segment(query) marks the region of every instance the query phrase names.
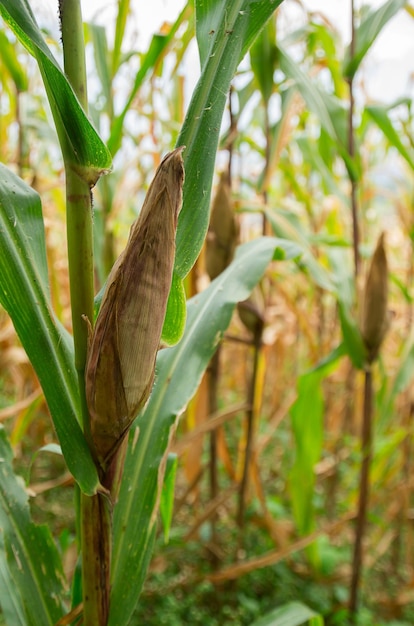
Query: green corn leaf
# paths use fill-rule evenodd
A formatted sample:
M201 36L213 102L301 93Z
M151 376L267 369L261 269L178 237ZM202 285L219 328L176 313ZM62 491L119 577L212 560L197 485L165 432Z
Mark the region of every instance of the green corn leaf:
M264 3L253 0L234 0L230 3L226 0L196 0L196 31L202 71L187 112L183 127L176 145L185 145L186 149L183 155L186 175L183 193L183 206L180 213L177 240L176 271L182 279L189 272L199 254L208 228L210 197L218 141L224 108L231 81L241 60L254 40L282 0L268 0Z
M299 267L307 270L317 285L326 290L331 292L335 290L331 277L327 271L317 260L313 254L308 238L305 233L301 232L299 224L293 224L288 215L282 211L278 211L267 209L266 214L275 235L294 242L300 249L301 253L298 259Z
M94 57L95 61L96 69L102 89L102 94L105 99L105 109L109 116L112 114L112 95L111 91L112 87L112 78L110 72L108 47L105 27L95 24L88 23L86 26L86 30L93 44Z
M340 41L341 37L338 31L333 29L327 28L325 24L319 24L312 21L306 25L304 34L306 38L308 50L311 56L317 55L320 63L328 68L332 77L334 94L340 98L346 98L348 93L348 88L342 74L342 63L338 58L337 51L340 47L341 43ZM324 56L320 57L323 50Z
M301 68L287 53L284 49L278 46L278 56L280 67L288 79L293 80L297 88L309 109L318 119L323 129L335 143L336 147L346 166L350 177L354 180L358 180L360 175L360 168L356 160L351 158L348 151L347 143L347 135L348 131L347 120L347 111L341 100L320 88Z
M383 133L391 145L392 146L397 149L401 156L405 159L412 169L414 169L414 156L413 151L408 149L401 140L400 134L393 125L388 113L390 107L378 106L367 106L365 110L367 113L374 121Z
M93 495L99 483L95 466L77 419L79 404L76 373L74 368L72 338L54 319L50 306L43 220L39 195L0 163L0 246L2 252L0 256L0 302L11 317L17 333L39 378L48 404L67 465L84 492Z
M394 377L391 383L390 388L383 402L380 403L378 408L379 412L379 424L388 424L394 415L394 405L398 396L406 390L409 384L411 384L414 377L414 332L411 332L410 336L406 342L403 351L399 360L398 367Z
M255 0L235 0L231 5L225 0L196 0L196 33L201 65L203 71L210 56L215 53L218 47L231 45L230 39L230 35L243 34L239 56L236 60L237 64L244 56L251 46L253 42L264 27L269 18L280 4L282 0L270 0L265 5ZM226 36L224 41L222 35Z
M265 27L251 47L250 51L251 67L260 89L262 95L263 101L267 104L273 92L274 86L274 80L273 78L276 67L277 58L276 37L276 23L274 19L269 19Z
M281 69L288 79L293 80L310 110L316 115L319 120L321 125L333 140L334 139L342 145L346 145L346 138L345 134L346 126L346 112L339 100L335 100L331 95L322 91L319 87L301 68L291 57L285 50L278 46L278 58Z
M163 487L161 492L160 507L160 514L163 526L164 534L164 542L168 543L170 530L172 519L174 502L175 484L176 473L178 464L178 458L176 454L168 454Z
M394 380L390 390L389 398L389 402L393 403L399 394L403 392L408 386L414 377L414 334L411 335L404 348Z
M5 622L5 624L12 626L27 626L23 601L20 594L16 588L15 583L10 574L5 555L4 543L0 534L0 605Z
M2 425L0 431L0 526L2 530L0 542L0 602L6 618L11 626L22 624L26 626L53 625L64 613L64 608L61 602L63 595L63 572L60 557L49 529L45 526L37 526L31 521L27 494L23 484L15 475L12 468L12 453Z
M121 146L123 135L123 130L125 118L130 109L136 95L144 80L149 72L155 65L165 52L168 44L170 40L169 36L154 34L147 52L142 58L140 68L136 75L134 83L128 98L120 114L113 119L110 135L107 144L110 151L113 157L117 153Z
M318 373L309 373L301 376L298 381L298 397L291 409L291 418L295 444L295 461L289 473L288 480L288 486L291 499L294 518L299 534L304 536L312 532L315 526L314 495L315 485L315 477L314 466L320 458L323 440L323 414L324 404L321 386L322 375ZM306 550L307 556L313 567L317 570L319 563L319 556L317 543L313 543Z
M323 626L324 621L322 617L305 605L298 602L292 602L275 609L269 613L254 621L250 626L300 626L304 624L312 624L312 626Z
M91 186L95 184L100 176L111 168L111 155L84 112L69 83L64 73L45 42L27 0L0 0L0 14L25 47L37 60L53 115L65 162L69 165Z
M246 107L250 100L257 92L257 90L254 78L253 77L242 87L237 89L237 91L233 91L232 97L237 99L237 112L234 113L236 122L241 116ZM219 148L222 149L229 145L230 133L230 128L229 128L220 135L220 141Z
M125 104L119 115L114 118L111 127L110 136L108 140L108 147L113 157L121 146L123 135L123 129L125 118L133 103L137 93L149 72L157 65L166 53L177 31L187 16L191 1L189 0L181 12L179 16L166 35L162 34L154 34L149 45L147 52L141 56L141 65L135 77L134 82Z
M27 90L28 86L28 82L27 75L24 69L17 59L16 48L9 40L4 32L0 30L0 61L7 70L11 77L18 92L22 92Z
M346 78L352 79L368 51L384 27L389 21L407 2L407 0L389 0L377 9L371 9L366 12L360 24L355 33L355 50L352 59L351 55L349 46L345 55L343 73Z
M352 315L351 311L343 300L339 297L338 302L339 315L344 343L348 354L355 368L359 369L363 369L366 363L366 351L361 333L357 322Z
M167 308L161 338L161 343L170 346L175 345L181 338L185 329L186 315L186 297L184 285L182 279L173 271L172 283L167 304Z
M324 402L321 384L324 378L333 371L345 351L340 347L311 370L305 373L299 377L297 387L297 398L290 411L295 445L295 460L289 475L289 491L291 495L295 521L300 535L307 535L313 531L316 523L314 510L315 466L320 459L322 451L324 430L323 426L324 408ZM307 550L308 557L315 568L319 566L319 554L318 547L315 542Z
M341 247L334 247L328 250L328 256L333 269L332 276L335 286L335 291L337 299L339 316L344 344L346 351L354 366L358 369L363 369L366 362L366 351L359 326L357 317L354 312L356 299L355 291L355 281L349 261L349 253Z
M302 153L305 162L310 165L315 172L321 177L321 181L328 192L339 198L344 206L349 206L349 198L340 185L336 181L331 168L325 162L321 150L328 148L332 148L336 152L336 144L326 133L322 132L319 142L316 146L314 140L305 135L297 138L297 143Z
M343 242L329 250L328 255L333 266L333 272L329 273L318 261L313 254L309 238L302 231L299 223L294 220L292 216L282 211L276 211L268 209L266 213L273 231L277 236L282 237L296 243L302 251L297 261L299 267L308 272L316 284L335 295L338 302L338 308L345 348L356 369L362 369L366 361L366 352L358 323L352 315L352 309L354 305L354 295L353 282L347 269L347 264L345 260Z
M151 555L155 535L158 504L162 487L165 456L170 438L175 430L177 419L195 392L203 374L228 325L236 303L246 298L261 277L276 248L286 250L286 258L297 255L300 250L289 242L274 238L262 238L241 246L233 262L206 290L189 301L185 334L178 345L160 351L158 356L156 382L149 401L130 433L129 446L118 503L114 513L114 538L110 626L126 626L136 605Z
M118 0L118 6L115 30L114 45L112 53L112 73L111 71L112 78L116 74L120 64L121 51L122 43L124 38L127 20L130 10L130 0Z

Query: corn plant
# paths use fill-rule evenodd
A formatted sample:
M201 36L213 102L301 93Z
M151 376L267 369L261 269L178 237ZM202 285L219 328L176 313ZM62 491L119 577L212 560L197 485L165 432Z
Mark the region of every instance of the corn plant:
M111 272L95 326L94 278L92 193L100 177L110 175L113 155L119 147L122 123L129 105L115 121L107 147L89 120L81 9L79 0L59 0L63 50L64 70L59 65L43 37L27 0L0 0L0 13L5 23L38 63L62 152L65 169L68 251L73 337L58 322L51 306L41 197L6 166L1 164L0 179L1 258L0 301L10 316L42 386L63 456L77 484L81 571L75 575L69 600L60 557L48 528L35 526L30 518L26 493L12 471L12 454L3 428L1 432L1 502L0 601L6 622L13 625L71 623L81 620L84 625L128 624L137 602L151 554L168 447L179 415L192 396L238 301L245 299L277 250L287 258L300 254L297 246L274 238L263 238L241 247L229 268L202 294L186 304L182 282L199 254L207 229L210 190L222 116L230 83L242 58L281 0L258 2L251 0L195 2L196 32L202 71L173 152L161 165L149 191L143 213L131 230L130 242ZM164 257L148 265L145 260L154 253L147 245L146 217L154 225L154 206L160 199L160 175L164 195L159 210L173 207L167 247L170 260L164 268ZM121 317L125 322L122 345L129 353L121 357L118 333ZM147 301L147 319L134 319L143 299ZM144 357L138 344L150 337L152 346ZM154 236L161 256L167 239ZM171 346L156 354L161 335L163 343ZM129 3L119 0L119 10L126 11ZM128 394L142 385L133 400ZM152 389L155 357L157 377ZM121 18L117 23L119 34L124 26ZM145 286L136 292L136 281Z
M393 111L400 100L389 106L371 105L363 108L360 125L354 111L353 94L355 76L371 46L392 18L406 4L400 0L389 0L377 8L353 13L354 39L343 52L336 33L312 18L304 28L276 40L271 19L250 51L253 80L238 94L239 118L248 99L260 89L264 112L255 111L256 131L262 133L262 143L256 146L264 164L256 189L255 204L259 193L263 194L263 212L276 235L293 240L306 250L299 262L304 284L298 296L307 297L308 311L313 311L315 302L321 314L317 333L309 323L305 340L306 364L297 381L297 398L290 410L294 444L289 456L290 468L287 485L298 535L307 539L306 552L311 569L320 572L323 568L324 557L315 505L318 479L315 470L322 457L326 434L324 423L329 409L324 390L329 375L348 362L351 382L345 393L352 410L359 390L351 381L364 379L364 409L360 448L362 457L361 473L356 506L351 498L356 520L349 611L357 619L357 601L363 566L362 546L368 507L369 467L373 450L373 436L376 414L382 423L392 404L382 409L387 379L383 371L382 390L374 393L372 376L378 376L366 325L379 337L384 330L388 273L384 262L380 271L379 293L360 298L357 278L362 272L372 227L365 218L364 211L370 193L366 183L372 163L360 156L369 151L367 133L382 130L381 140L394 149L412 169L411 113L403 124L408 134L398 132ZM264 563L260 556L224 568L209 578L217 582L241 576ZM267 106L278 88L281 93L281 117L269 128ZM339 313L328 339L323 320L326 303ZM327 210L324 216L320 208L325 196L333 194L341 216ZM290 54L289 45L303 43L305 57L299 65ZM331 87L317 79L318 71L330 73ZM241 128L232 148L235 152L246 139ZM279 276L274 283L275 291L286 288ZM347 413L343 423L344 430L354 427ZM301 162L301 171L307 174L298 182L297 157ZM267 562L275 562L281 556L276 549ZM254 495L263 502L263 491L256 487ZM288 129L296 115L296 134ZM381 251L381 245L373 257L374 268ZM400 367L408 375L407 360ZM399 372L396 384L402 383L403 377ZM340 440L337 445L343 452L344 444ZM412 352L406 348L405 359ZM337 46L336 57L331 51ZM246 200L246 210L252 210ZM395 401L395 386L391 394ZM311 72L305 71L310 62Z

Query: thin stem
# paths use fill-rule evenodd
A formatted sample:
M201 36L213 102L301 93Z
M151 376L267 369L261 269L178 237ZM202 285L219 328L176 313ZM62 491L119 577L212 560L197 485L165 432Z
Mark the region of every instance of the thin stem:
M78 376L82 418L85 435L92 448L90 433L90 423L85 394L85 369L88 346L88 328L85 318L93 325L94 281L92 210L92 196L88 183L81 179L73 169L71 163L65 160L67 216L67 232L70 288L75 357L75 365ZM82 552L83 626L104 626L108 623L109 610L111 539L111 503L105 495L99 494L91 497L81 494L80 521ZM87 90L82 18L80 0L59 0L65 71L74 91L83 107L87 112Z
M269 102L266 100L265 107L265 166L264 181L266 181L270 166L271 140L272 142L271 133L269 113ZM265 236L267 233L267 220L265 210L262 215L262 234ZM268 192L267 188L264 188L262 193L263 197L264 207L267 208L268 198Z
M59 0L59 11L61 22L62 41L64 53L64 69L73 89L84 109L87 113L88 107L86 68L84 49L84 41L82 19L80 0Z
M112 506L107 496L100 494L90 497L81 494L81 512L82 520L81 527L82 561L83 609L83 626L104 626L108 623L109 611L110 583Z
M355 623L358 604L358 600L360 580L363 563L363 542L366 526L366 522L369 499L369 475L372 456L373 441L372 430L373 398L373 387L371 366L368 366L365 375L363 419L361 439L362 449L362 461L360 477L358 510L356 524L354 550L352 569L352 574L350 592L350 602L349 607L352 623Z
M360 258L359 253L359 246L360 240L358 218L358 202L357 198L358 192L358 184L353 174L350 176L351 190L352 233L353 237L354 267L355 278L359 273ZM348 150L351 160L355 157L354 117L354 93L353 76L349 80L349 109L348 132ZM351 31L350 54L351 60L354 56L355 52L355 15L354 0L351 0Z
M89 419L85 396L85 370L88 342L88 326L85 317L93 324L93 299L94 295L92 225L92 203L91 192L88 185L67 165L66 170L66 196L68 252L72 319L75 354L75 365L78 376L81 401L83 422L85 434L89 434Z
M246 445L244 459L243 472L240 486L239 497L239 502L237 518L238 524L241 530L243 527L249 476L251 461L254 448L255 421L256 405L256 397L258 386L259 363L262 343L261 332L256 332L254 339L253 358L253 368L248 395L247 403L250 407L246 416Z
M212 358L209 365L208 372L208 407L209 415L215 414L218 409L218 393L219 373L220 353L221 351L219 346ZM209 472L210 494L210 500L213 501L217 498L219 490L218 479L217 437L217 431L213 430L210 434L209 448L210 448ZM217 515L215 510L211 517L212 541L213 547L217 545L218 540L217 531ZM212 553L212 564L214 568L219 564L215 550Z
M88 424L89 418L84 395L84 375L88 343L88 329L85 317L93 324L94 276L93 253L92 197L89 185L76 174L69 163L65 162L66 180L67 224L68 252L71 303L75 356L75 365L78 375L84 425L87 435L89 431ZM87 95L83 29L80 0L59 0L65 72L75 92L85 111L87 111Z
M17 164L19 176L22 177L23 173L24 165L24 128L22 123L21 114L21 93L17 88L16 92L15 111L15 116L18 127L17 154Z

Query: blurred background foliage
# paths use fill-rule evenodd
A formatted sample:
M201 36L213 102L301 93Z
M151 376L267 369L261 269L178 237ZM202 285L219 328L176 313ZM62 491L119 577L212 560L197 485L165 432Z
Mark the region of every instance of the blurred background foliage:
M364 556L358 624L414 624L413 413L412 379L414 374L413 311L413 198L414 136L411 98L401 93L391 103L384 84L384 101L372 101L365 88L364 62L373 42L399 10L412 21L414 6L393 0L374 10L363 6L354 10L354 37L349 45L322 12L312 12L296 1L301 20L293 30L284 2L241 64L230 93L222 129L210 228L203 252L185 282L188 296L200 291L229 265L236 246L261 234L274 234L300 244L303 254L293 262L273 263L249 300L239 305L229 330L181 421L172 449L178 460L173 518L168 541L162 527L136 624L248 624L279 603L299 599L324 615L327 624L347 624L355 527L360 499L361 425L363 417L365 362L358 329L364 280L379 234L385 231L389 273L389 330L373 368L373 434L367 526L363 536ZM188 82L188 58L196 54L193 44L195 14L190 0L173 23L165 23L143 53L123 44L130 3L118 1L115 35L95 23L85 23L90 91L90 117L116 159L114 173L99 181L94 196L96 287L98 292L123 246L154 171L164 153L173 147L183 123ZM42 194L53 307L59 320L70 330L70 318L63 187L63 165L35 62L3 27L0 33L0 158ZM11 438L18 470L27 481L34 520L51 523L69 574L75 569L73 484L60 456L37 450L55 441L41 389L6 314L0 311L0 418ZM59 43L44 23L48 43L59 58Z

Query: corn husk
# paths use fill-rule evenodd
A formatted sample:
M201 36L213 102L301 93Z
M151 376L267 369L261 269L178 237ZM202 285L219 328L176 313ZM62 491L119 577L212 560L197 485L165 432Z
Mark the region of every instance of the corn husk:
M91 340L86 369L86 395L90 418L90 431L98 459L102 466L106 466L116 451L137 415L148 399L154 380L155 366L171 283L175 252L175 240L178 214L181 208L184 173L181 153L184 148L178 148L166 156L158 168L147 194L140 215L132 226L127 246L116 262L110 273Z
M373 361L377 358L381 344L388 328L388 321L389 319L387 306L388 304L388 268L384 238L384 232L379 237L375 251L372 258L365 285L363 296L363 303L361 321L361 332L367 352L367 358L369 363Z
M237 238L237 227L231 199L231 190L227 173L222 173L212 205L209 228L206 241L206 251L205 256L206 270L211 280L215 278L224 271L233 259Z

